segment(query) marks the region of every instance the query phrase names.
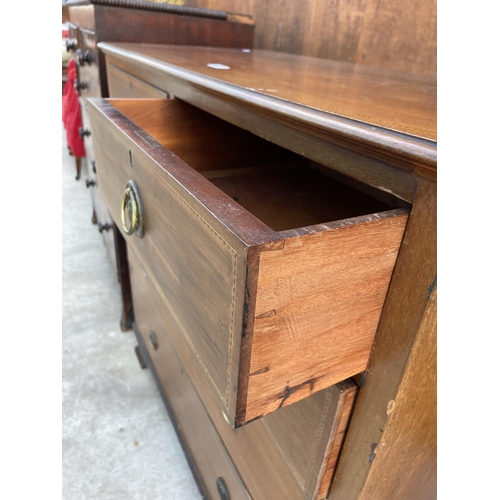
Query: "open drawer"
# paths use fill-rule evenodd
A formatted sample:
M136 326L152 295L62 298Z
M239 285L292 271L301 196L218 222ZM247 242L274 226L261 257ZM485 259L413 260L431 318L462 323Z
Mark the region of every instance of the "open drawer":
M90 99L89 108L100 191L115 222L119 225L191 350L232 426L238 427L365 370L408 215L408 209L392 207L326 175L307 160L178 100L114 100Z

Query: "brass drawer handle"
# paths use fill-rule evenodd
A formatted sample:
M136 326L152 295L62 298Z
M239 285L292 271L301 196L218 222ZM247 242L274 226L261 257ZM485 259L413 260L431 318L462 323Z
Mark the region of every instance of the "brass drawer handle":
M143 235L143 228L142 205L135 182L131 180L127 184L126 189L123 195L121 203L121 221L124 232L128 235L136 234L141 239Z

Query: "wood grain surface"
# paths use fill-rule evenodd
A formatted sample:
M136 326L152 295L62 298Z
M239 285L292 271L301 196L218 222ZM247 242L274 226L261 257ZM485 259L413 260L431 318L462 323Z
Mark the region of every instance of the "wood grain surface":
M95 32L95 9L94 5L79 5L77 6L69 5L68 11L69 19L72 24L81 28L88 31Z
M432 141L436 141L436 77L418 75L380 68L261 50L246 51L222 48L132 44L116 43L113 47L127 50L164 64L165 68L173 66L250 91L257 97L261 95L303 106L332 115ZM211 68L207 64L222 64L230 67L226 70ZM99 44L102 51L110 52L109 44Z
M370 500L378 498L402 498L410 500L435 500L437 496L437 284L433 290L405 368L395 400L388 405L387 412L389 416L385 430L376 450L376 458L367 478L360 500Z
M323 230L285 239L280 247L260 252L257 283L255 304L253 329L242 341L251 343L251 355L246 393L247 403L244 408L244 422L276 410L365 370L407 218L405 211L396 211L392 216L375 215L351 219L352 224L332 224L329 231L321 224Z
M418 190L398 257L377 332L368 367L364 375L342 453L328 500L358 500L363 493L366 484L381 482L395 471L390 468L377 468L377 475L369 473L377 459L378 448L383 441L389 451L394 445L396 450L405 440L406 434L384 434L389 421L388 407L399 406L398 391L413 346L419 332L436 283L436 236L437 226L436 183L424 178L419 181ZM425 433L419 434L423 441L414 440L412 444L413 453L420 457L418 464L418 474L430 480L429 486L432 490L432 478L435 473L432 440L433 431L430 426ZM433 410L432 389L429 385L426 389L430 397L419 410L431 427ZM432 373L435 359L418 356L423 370L428 369ZM418 488L419 480L412 472L406 483L407 492ZM410 474L411 467L407 467L405 474ZM401 477L402 484L406 480Z
M395 2L384 0L328 0L320 2L309 0L277 0L271 3L255 0L184 0L185 5L247 13L253 16L256 24L255 37L255 48L364 64L420 73L435 74L437 59L437 9L436 0L424 0L417 2L406 0Z
M129 248L134 248L139 252L149 273L155 277L155 283L161 293L166 307L170 309L191 348L196 355L221 404L229 414L234 413L232 389L237 371L238 350L241 327L242 301L244 287L246 246L229 233L219 220L166 172L164 168L153 161L131 141L125 142L122 134L115 128L107 128L104 121L92 120L92 126L103 142L95 149L99 165L98 176L101 192L116 223L121 224L120 204L128 179L133 179L138 185L144 212L144 238L125 236ZM165 162L165 155L162 162L164 166L175 165L175 158Z
M165 352L170 350L178 356L182 367L191 380L218 433L221 437L253 499L281 498L294 499L322 499L328 490L356 393L356 385L348 381L318 393L307 399L239 429L234 430L226 423L217 403L194 358L182 339L182 336L136 257L133 253L130 258L134 291L134 301L138 330L147 332L152 328L157 335L159 349L155 350L145 335L147 348L157 373L163 373L172 361L165 359ZM171 383L167 378L160 380L160 389ZM161 325L157 322L161 317Z

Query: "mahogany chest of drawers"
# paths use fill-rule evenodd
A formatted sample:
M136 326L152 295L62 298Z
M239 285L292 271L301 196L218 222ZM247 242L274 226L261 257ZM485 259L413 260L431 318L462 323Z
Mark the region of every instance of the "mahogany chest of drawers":
M432 78L263 51L195 47L99 43L98 47L105 56L111 99L88 99L89 119L96 138L94 146L99 192L127 244L139 355L152 370L204 495L209 498L300 499L417 499L435 497L435 313L436 291L435 240L436 133L435 82Z

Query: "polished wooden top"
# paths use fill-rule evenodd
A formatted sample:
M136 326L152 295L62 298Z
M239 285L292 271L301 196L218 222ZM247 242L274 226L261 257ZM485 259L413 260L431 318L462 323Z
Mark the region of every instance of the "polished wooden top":
M433 142L437 140L436 119L436 80L434 76L412 74L387 69L261 50L226 49L205 47L128 44L104 44L99 45L103 52L117 54L124 51L148 58L166 66L176 67L265 96L296 104L342 118ZM230 69L218 69L211 64L228 66Z

